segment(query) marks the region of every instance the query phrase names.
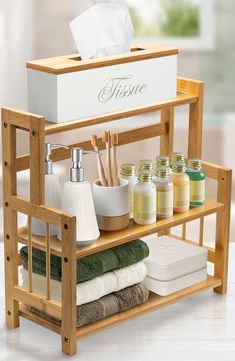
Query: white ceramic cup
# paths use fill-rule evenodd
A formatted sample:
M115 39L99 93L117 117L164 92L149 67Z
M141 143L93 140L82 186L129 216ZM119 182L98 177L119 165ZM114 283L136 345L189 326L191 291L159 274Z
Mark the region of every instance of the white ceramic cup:
M100 185L100 180L96 180L93 184L93 196L96 214L100 216L109 217L115 217L124 215L129 213L130 205L129 196L128 181L124 179L119 179L120 185L112 187L105 187Z

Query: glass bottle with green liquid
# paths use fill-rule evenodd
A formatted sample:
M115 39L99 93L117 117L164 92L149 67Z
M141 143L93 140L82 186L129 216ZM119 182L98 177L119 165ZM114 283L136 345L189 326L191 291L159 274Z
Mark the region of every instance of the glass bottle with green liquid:
M201 165L201 160L197 159L190 159L189 158L188 163L187 173L190 179L190 206L193 207L197 207L203 205L205 201L205 175Z

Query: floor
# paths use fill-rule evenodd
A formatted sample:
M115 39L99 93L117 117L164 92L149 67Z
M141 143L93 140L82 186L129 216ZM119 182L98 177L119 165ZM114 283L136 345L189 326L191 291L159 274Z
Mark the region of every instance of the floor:
M136 361L217 361L235 361L235 279L233 275L235 271L235 244L232 244L230 254L229 288L227 296L221 296L210 291L162 310L137 319L82 341L78 343L78 354L72 358L73 360L100 361L128 361L132 359ZM0 302L1 306L0 321L0 360L35 361L43 360L47 361L55 359L58 361L71 359L60 353L60 336L21 318L21 327L14 330L9 330L5 327L4 314L4 286L0 290ZM3 285L3 247L0 243L0 281Z

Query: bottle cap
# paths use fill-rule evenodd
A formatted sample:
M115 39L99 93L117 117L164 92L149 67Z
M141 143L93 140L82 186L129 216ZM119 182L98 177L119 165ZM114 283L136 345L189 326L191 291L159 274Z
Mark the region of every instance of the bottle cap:
M189 159L188 162L188 168L195 169L200 169L201 167L201 160L199 159Z
M86 151L79 147L75 148L73 148L71 152L72 163L72 167L70 169L70 181L75 182L83 182L84 180L84 172L83 159L83 155L88 154L94 154L99 156L103 155L102 154L96 151L94 151L90 150Z
M142 160L140 160L139 163L139 169L142 170L148 170L152 171L153 167L153 163L152 160L144 159Z
M169 167L169 157L167 156L161 155L156 157L156 161L155 163L156 167L164 166Z
M152 176L151 171L147 170L139 170L138 175L138 180L141 182L151 182L152 178Z
M172 153L171 156L171 163L184 162L184 155L182 153L176 152L174 153Z
M176 162L178 163L174 163L173 166L173 172L176 173L185 173L186 171L186 167L184 162Z
M121 175L124 176L134 176L135 174L135 165L131 163L124 163L126 164L122 164L121 167Z
M162 178L168 178L170 173L170 168L165 166L161 166L163 167L157 167L156 172L157 177Z
M48 141L46 141L45 144L45 174L52 174L53 172L53 162L50 158L50 157L52 153L52 148L59 147L61 147L69 150L69 147L66 146L62 144L54 144Z

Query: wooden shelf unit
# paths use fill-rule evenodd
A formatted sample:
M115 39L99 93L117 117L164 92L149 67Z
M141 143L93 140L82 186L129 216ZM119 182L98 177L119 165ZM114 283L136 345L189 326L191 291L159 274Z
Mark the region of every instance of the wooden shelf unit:
M60 334L63 352L70 355L75 355L77 348L77 339L87 336L103 329L120 323L151 311L156 310L173 303L210 289L214 289L217 293L225 294L227 289L227 278L231 192L231 170L211 163L203 162L203 167L207 178L211 178L217 181L217 200L206 200L204 206L192 209L182 214L175 214L172 218L165 220L158 220L155 224L147 226L138 226L131 221L126 229L116 232L102 232L100 238L95 244L85 247L76 247L75 238L75 227L76 217L65 213L60 210L51 208L44 204L44 145L45 137L49 135L67 131L159 110L161 117L159 123L136 129L133 122L133 130L125 131L119 134L120 145L126 144L153 137L160 136L160 154L169 154L173 152L174 123L174 107L189 104L188 157L196 157L201 158L202 134L203 82L186 79L177 78L177 98L165 102L100 116L76 120L60 124L49 123L41 116L8 108L2 108L3 175L4 191L4 226L5 272L6 302L6 322L9 328L15 328L19 326L19 315ZM214 276L208 276L206 281L180 291L166 297L161 297L152 293L148 301L142 305L92 324L76 329L76 262L78 258L154 233L163 234L170 234L170 229L175 226L182 225L182 237L173 236L186 242L195 243L187 239L186 224L195 219L200 219L200 230L197 244L208 249L208 261L214 263ZM47 267L47 298L32 292L32 246L46 251ZM50 300L50 280L49 276L50 262L50 253L55 254L62 257L62 299L61 303ZM29 289L24 289L18 285L18 268L22 263L18 251L18 243L27 244L29 248ZM203 236L204 216L216 213L216 227L215 248L206 247L203 243ZM30 168L30 201L17 196L17 172ZM17 128L29 132L30 146L30 154L25 156L17 157L16 150ZM47 229L47 237L34 237L31 232L31 222L33 216L45 222ZM30 312L27 306L32 306L62 320L61 327L57 326ZM54 161L60 161L70 157L70 150L60 148L53 150L52 157ZM56 237L49 237L49 224L54 224L62 228L62 242L58 241ZM28 217L29 228L17 228L17 212L25 213ZM80 146L86 149L91 148L91 144L88 140L69 145L70 149L75 146ZM99 138L100 149L104 149L104 145Z

